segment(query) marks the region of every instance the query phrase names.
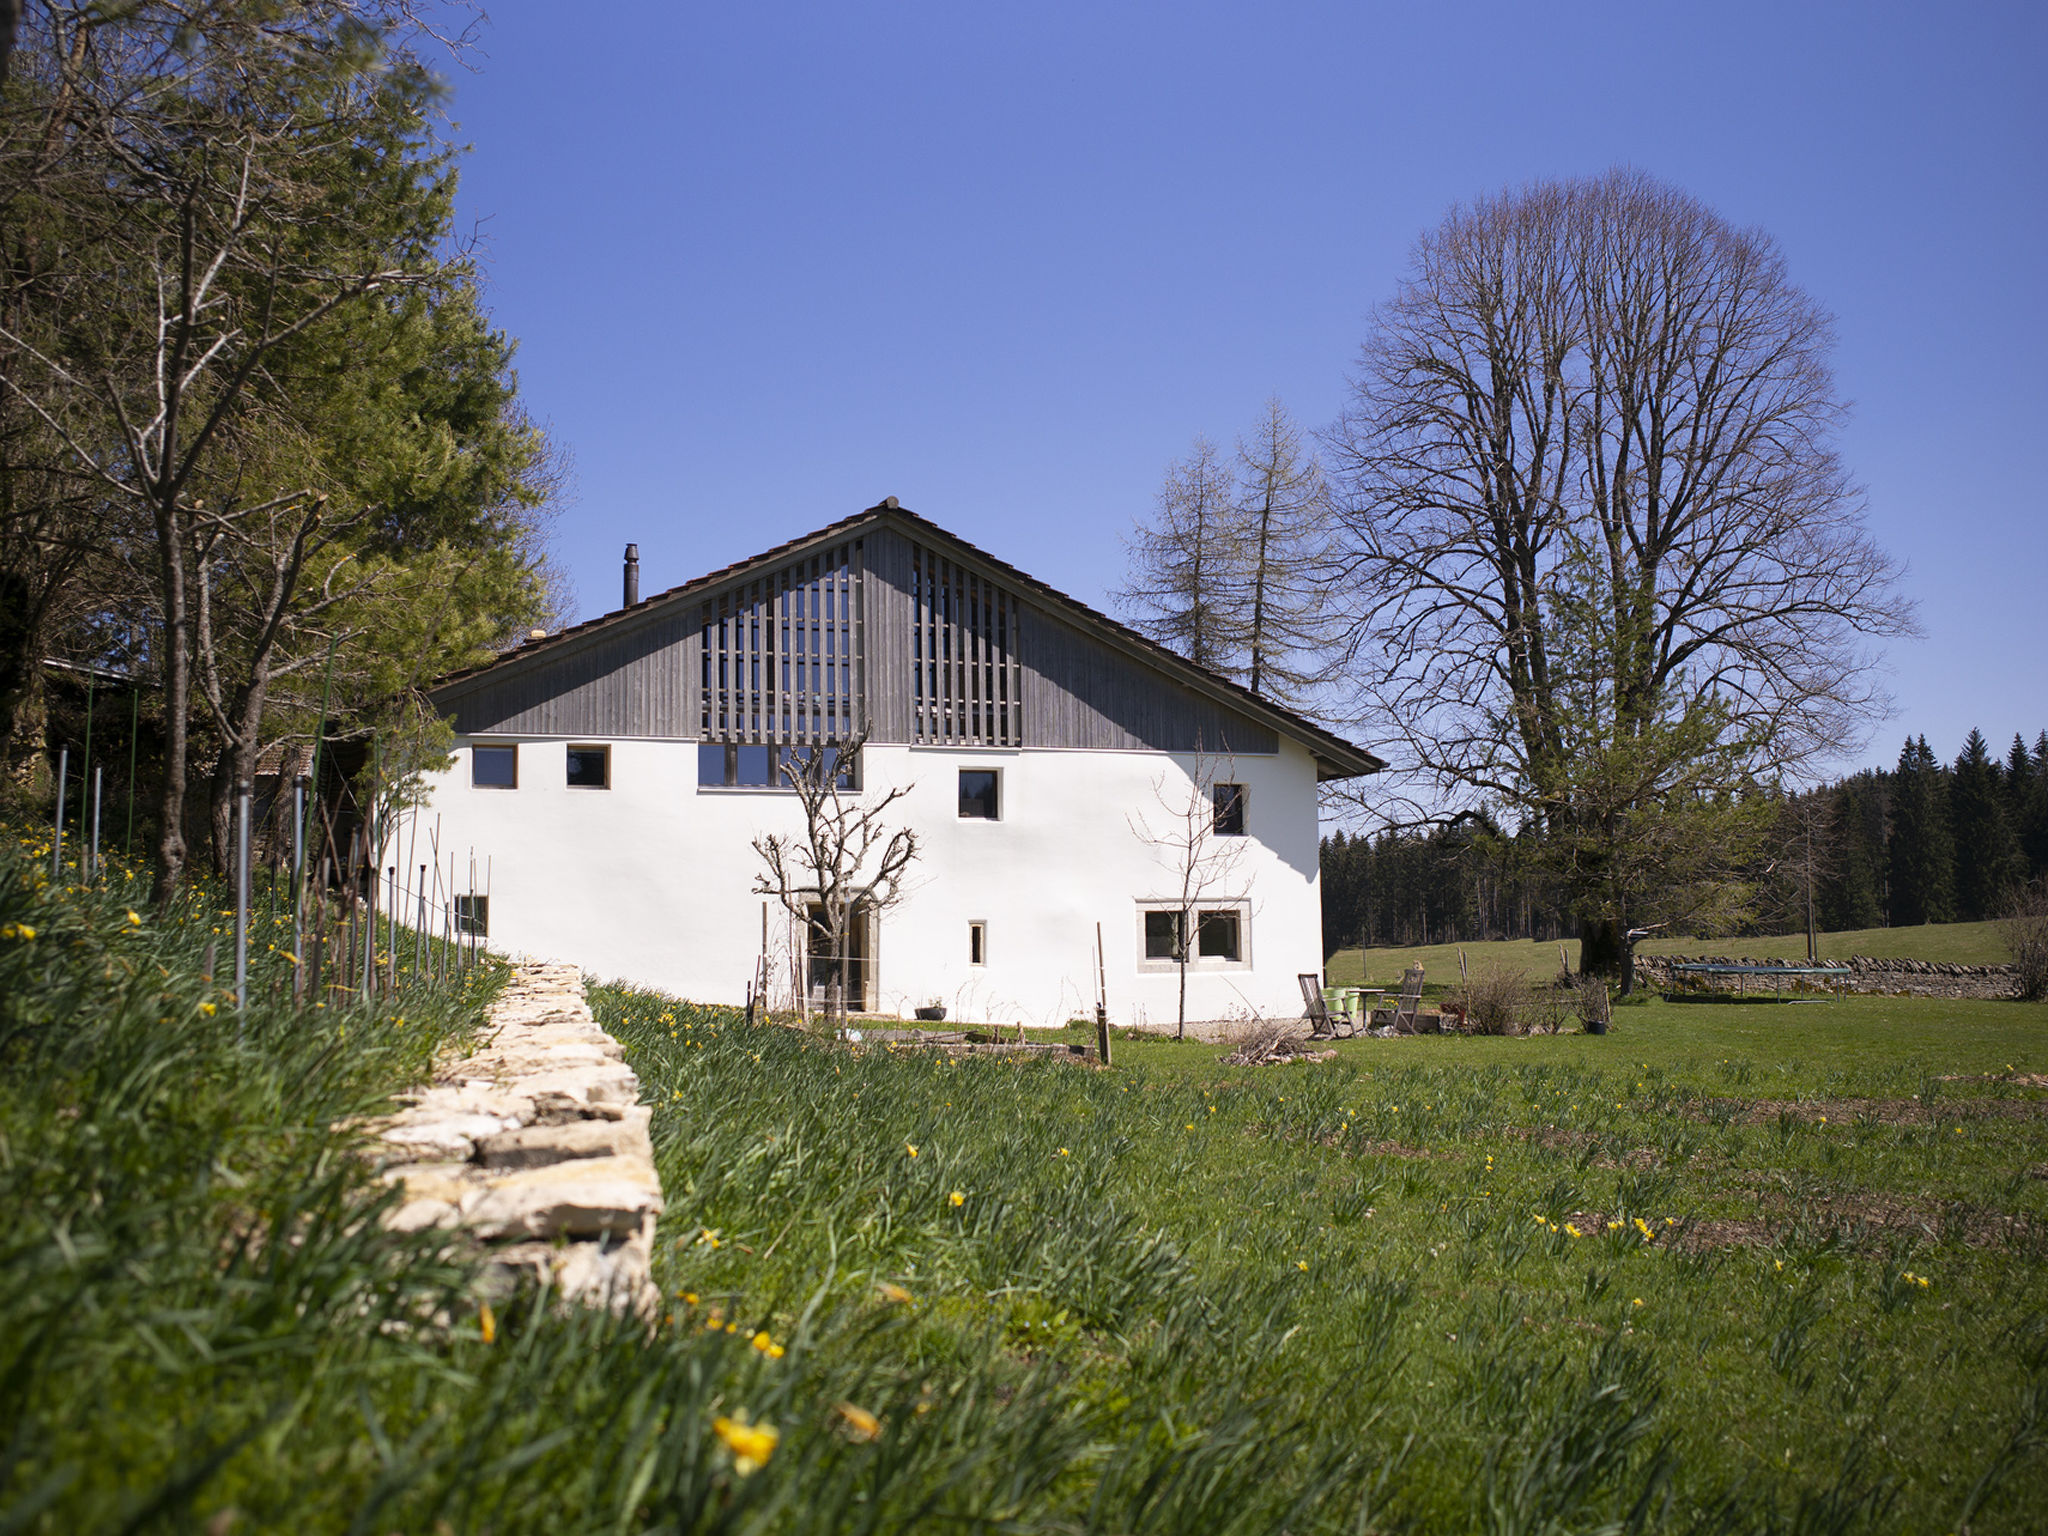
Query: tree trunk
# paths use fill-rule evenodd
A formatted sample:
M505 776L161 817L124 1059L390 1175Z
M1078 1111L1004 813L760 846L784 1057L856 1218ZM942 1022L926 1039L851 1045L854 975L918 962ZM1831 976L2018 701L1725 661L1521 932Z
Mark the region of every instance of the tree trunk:
M159 800L161 823L158 850L159 865L152 895L159 908L167 907L181 886L187 858L184 825L188 762L190 690L190 628L184 560L186 534L184 517L174 504L158 507L155 518L162 582L164 648L162 662L165 709L164 771Z
M1616 919L1604 917L1584 917L1580 924L1581 955L1579 968L1582 975L1597 976L1626 983L1625 971L1629 948L1624 924Z

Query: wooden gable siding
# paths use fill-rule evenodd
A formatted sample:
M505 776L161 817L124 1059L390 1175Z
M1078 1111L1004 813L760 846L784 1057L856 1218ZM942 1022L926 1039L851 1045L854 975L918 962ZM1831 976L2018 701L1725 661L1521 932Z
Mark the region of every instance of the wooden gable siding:
M1279 751L1276 732L1189 690L1129 655L1090 636L1005 583L1000 583L1014 620L1016 685L1021 693L1021 745L1032 747L1191 751L1197 749L1267 754ZM909 745L933 739L919 734L917 718L917 625L924 620L911 540L893 530L878 530L867 537L869 678L874 741ZM995 586L994 573L974 571L975 578Z
M867 700L873 742L888 744L965 742L970 734L1030 747L1277 753L1277 732L1180 684L1111 643L1096 638L990 571L887 527L871 529L851 544L852 693ZM815 551L775 575L750 574L597 636L557 657L511 658L439 695L460 734L618 739L696 739L706 730L704 627L739 608L779 615L789 604L790 577L815 583L820 573ZM1004 633L1014 638L1005 681L987 684L996 663L973 650L950 680L935 685L928 655L921 731L917 672L920 646L933 653L930 572L935 557L964 588L971 582L977 605L999 590ZM987 722L978 731L932 730L934 686L973 706L980 687L1004 708L952 717ZM719 739L754 740L766 721L786 720L780 698L711 726ZM814 731L830 710L812 713L804 723ZM845 682L824 691L843 698Z
M696 736L700 709L697 684L697 608L688 612L658 615L617 633L602 635L562 656L520 665L513 660L458 686L441 700L452 713L456 731L464 735L563 736L601 740L639 737L684 738Z

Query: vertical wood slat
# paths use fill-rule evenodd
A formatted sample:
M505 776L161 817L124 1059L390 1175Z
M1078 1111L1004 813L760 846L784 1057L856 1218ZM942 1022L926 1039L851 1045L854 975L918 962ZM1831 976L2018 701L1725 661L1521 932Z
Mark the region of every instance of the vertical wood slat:
M864 671L859 653L860 547L858 542L810 554L779 570L751 579L706 604L700 621L697 672L701 679L697 721L702 739L764 744L811 743L841 737L852 730Z

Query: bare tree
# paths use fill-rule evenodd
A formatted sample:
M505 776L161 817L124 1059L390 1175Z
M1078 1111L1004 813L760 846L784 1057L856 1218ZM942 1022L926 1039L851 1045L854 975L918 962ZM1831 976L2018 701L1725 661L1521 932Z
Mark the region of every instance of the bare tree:
M1298 708L1327 673L1317 655L1328 636L1323 594L1317 580L1328 563L1331 532L1331 503L1321 464L1279 398L1271 398L1251 435L1238 441L1234 537L1228 542L1239 568L1226 577L1236 627L1245 636L1245 685L1253 692Z
M1115 596L1119 607L1142 633L1197 663L1230 677L1241 676L1246 641L1235 588L1243 568L1237 483L1230 466L1212 442L1198 436L1186 457L1170 465L1156 498L1154 522L1139 524L1126 546L1131 580Z
M1828 365L1830 320L1789 278L1768 236L1735 228L1685 194L1625 169L1591 180L1536 185L1457 208L1416 246L1412 275L1376 314L1343 416L1325 439L1342 488L1345 554L1333 575L1357 600L1347 658L1360 716L1393 740L1417 815L1496 805L1594 849L1601 819L1575 803L1573 682L1557 664L1561 623L1599 635L1598 686L1613 709L1605 734L1618 748L1680 722L1688 734L1712 718L1716 782L1706 786L1676 756L1634 753L1633 770L1662 759L1669 772L1620 775L1637 786L1623 820L1708 790L1724 794L1844 748L1882 711L1870 644L1912 629L1893 563L1867 535L1861 498L1832 445L1843 412ZM1618 970L1627 923L1593 881L1572 887L1590 967ZM1567 604L1602 606L1596 627L1561 616Z
M1202 904L1231 886L1246 849L1245 838L1217 830L1235 814L1241 826L1243 803L1226 804L1230 797L1242 794L1242 787L1227 781L1228 760L1213 757L1198 745L1184 783L1164 773L1153 783L1157 820L1140 811L1129 818L1133 832L1155 850L1169 876L1172 897L1172 952L1178 979L1176 1038L1184 1038L1187 1019L1187 976L1190 962L1202 949Z
M864 729L843 743L786 749L780 770L794 792L805 824L800 838L765 832L754 837L753 846L766 868L755 878L754 892L775 898L798 925L821 936L832 970L827 995L827 1020L842 1020L845 1014L849 931L853 921L872 921L901 900L908 871L918 855L917 836L912 828L888 826L888 810L909 791L902 785L870 797L856 784L866 733Z

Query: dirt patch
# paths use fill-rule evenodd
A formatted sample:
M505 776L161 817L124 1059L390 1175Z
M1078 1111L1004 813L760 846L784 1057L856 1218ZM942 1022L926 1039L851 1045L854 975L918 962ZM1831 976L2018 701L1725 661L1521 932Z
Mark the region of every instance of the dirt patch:
M1716 1098L1685 1106L1680 1112L1688 1119L1721 1123L1764 1124L1787 1117L1805 1124L1924 1124L1976 1120L2048 1120L2048 1100L1988 1098L1936 1099L1931 1106L1919 1099L1850 1099L1791 1101Z

